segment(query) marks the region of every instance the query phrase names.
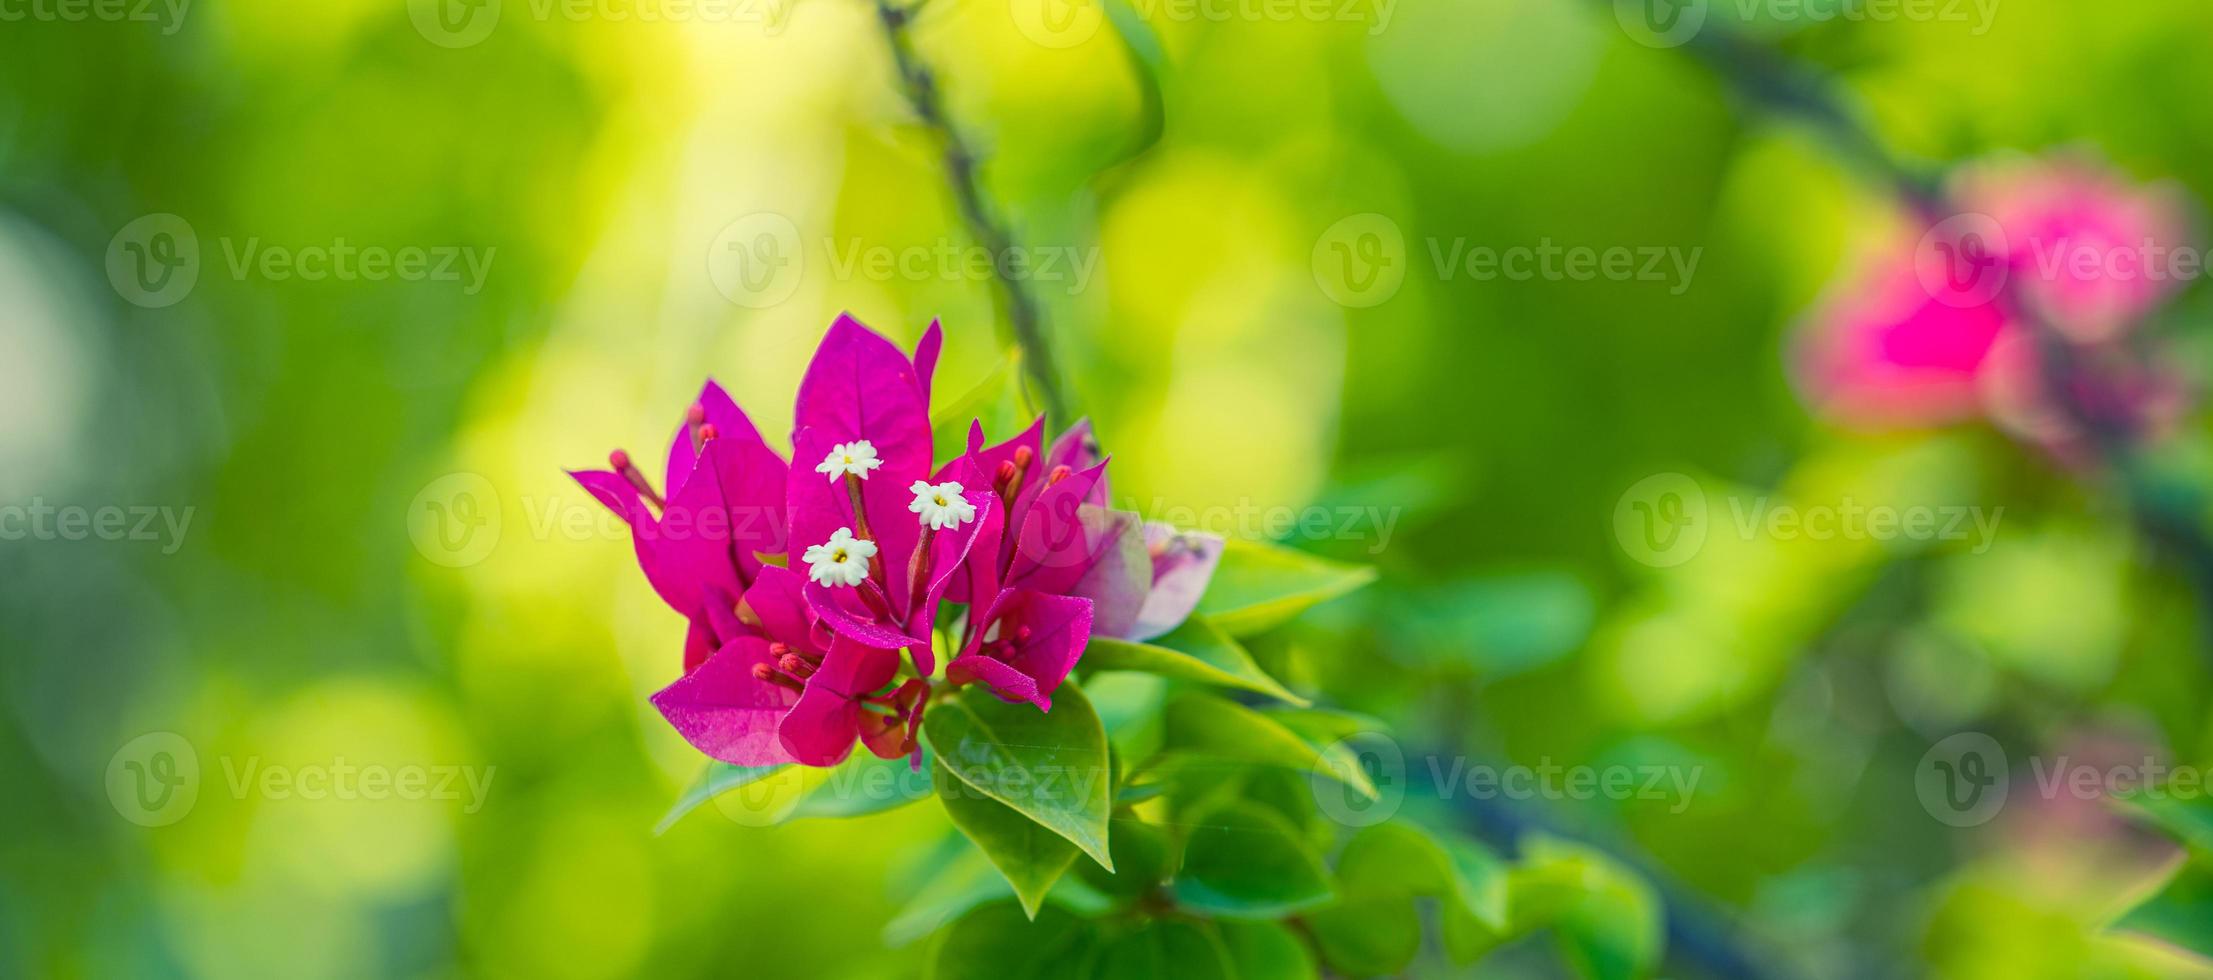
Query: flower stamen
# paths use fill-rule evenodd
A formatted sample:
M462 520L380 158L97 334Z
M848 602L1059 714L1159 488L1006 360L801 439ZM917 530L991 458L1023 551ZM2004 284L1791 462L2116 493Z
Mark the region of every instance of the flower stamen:
M635 466L627 453L620 449L615 449L608 457L611 469L623 477L648 501L657 509L665 509L665 503L661 496L655 491L642 472Z

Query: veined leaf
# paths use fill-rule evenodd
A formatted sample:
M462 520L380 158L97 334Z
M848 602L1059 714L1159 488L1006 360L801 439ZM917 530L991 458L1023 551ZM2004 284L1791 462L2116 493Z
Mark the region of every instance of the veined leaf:
M1374 569L1339 563L1282 547L1234 539L1226 542L1221 562L1197 610L1232 637L1250 636L1278 626L1314 605L1349 592L1375 579Z
M933 792L930 776L932 761L925 747L922 770L915 772L909 758L883 759L865 751L858 751L810 787L777 822L781 823L804 818L852 818L888 811L930 796Z
M1026 914L1034 920L1047 892L1073 862L1077 853L1073 843L962 781L941 763L932 766L935 789L954 825L974 843L1014 889Z
M938 980L1071 980L1087 976L1094 954L1095 933L1089 923L1062 909L1046 907L1032 922L1014 902L984 904L968 912L940 934L929 955L926 977Z
M1170 919L1154 919L1111 941L1101 949L1096 971L1091 975L1101 980L1152 980L1169 977L1194 980L1238 980L1239 976L1218 933L1205 925Z
M693 783L675 802L653 830L656 835L663 833L686 814L724 792L740 788L774 775L786 767L782 764L754 767L744 767L718 761L711 761Z
M2213 872L2193 861L2185 864L2151 897L2122 915L2112 927L2118 930L2145 935L2176 945L2202 956L2213 957Z
M1108 847L1108 815L1114 790L1105 730L1082 692L1071 682L1054 691L1051 712L1041 712L1029 704L1007 704L976 685L930 708L923 725L941 763L962 781L1064 837L1111 871L1113 866Z
M1222 919L1214 924L1238 976L1244 980L1309 980L1317 976L1317 967L1307 947L1283 925L1271 922L1245 922Z
M1198 814L1187 840L1183 865L1171 887L1179 905L1210 914L1247 918L1276 918L1329 902L1334 895L1322 862L1295 827L1274 811L1250 802L1236 801Z
M1166 711L1164 742L1168 747L1204 755L1264 765L1306 769L1336 778L1374 801L1381 796L1366 771L1353 760L1342 758L1349 752L1339 745L1326 751L1265 714L1212 695L1186 691L1170 701Z
M1195 616L1175 630L1148 643L1093 637L1081 662L1084 669L1138 671L1171 678L1253 691L1302 707L1312 703L1285 688L1255 663L1250 655L1228 635L1202 617Z

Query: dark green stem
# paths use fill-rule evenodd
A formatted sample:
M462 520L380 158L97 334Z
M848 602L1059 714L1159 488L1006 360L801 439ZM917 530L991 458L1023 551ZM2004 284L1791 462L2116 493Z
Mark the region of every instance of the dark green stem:
M957 205L970 234L991 259L1000 310L1022 352L1022 360L1034 395L1059 425L1070 421L1066 399L1060 386L1043 326L1040 306L1024 282L1008 274L1004 265L1013 246L1011 235L988 206L981 184L978 159L948 117L934 73L918 56L909 33L917 7L896 7L888 0L874 1L906 100L919 119L937 135L943 147L946 174Z

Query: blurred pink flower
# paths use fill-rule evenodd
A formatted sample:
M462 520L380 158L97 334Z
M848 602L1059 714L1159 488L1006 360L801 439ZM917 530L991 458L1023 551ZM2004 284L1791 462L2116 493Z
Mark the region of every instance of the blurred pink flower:
M2130 430L2153 426L2180 409L2181 385L2107 354L2185 278L2199 274L2194 253L2178 250L2185 226L2179 195L2164 187L2136 188L2087 161L2065 158L2051 161L2008 160L1965 167L1952 182L1954 216L1918 228L1914 239L1894 241L1810 316L1795 353L1797 380L1810 406L1834 422L1857 428L1919 427L1984 417L2067 458L2078 457L2085 434L2073 418L2084 413ZM2048 324L2068 350L2067 406L2054 404L2033 322ZM2085 364L2102 369L2094 378L2075 369Z

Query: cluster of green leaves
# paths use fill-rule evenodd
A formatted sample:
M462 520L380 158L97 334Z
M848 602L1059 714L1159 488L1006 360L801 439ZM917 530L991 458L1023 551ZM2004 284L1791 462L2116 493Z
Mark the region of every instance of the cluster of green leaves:
M762 822L865 815L935 796L959 834L929 867L924 885L884 933L894 946L935 935L927 957L934 977L1312 976L1397 974L1431 948L1456 965L1471 964L1505 942L1551 927L1570 961L1590 977L1632 977L1650 970L1660 948L1657 908L1641 881L1601 855L1560 841L1534 840L1511 862L1473 840L1441 836L1402 819L1354 750L1355 739L1384 727L1371 718L1315 706L1266 671L1242 642L1282 626L1305 609L1365 584L1368 571L1269 546L1232 541L1197 613L1180 628L1146 643L1096 637L1080 662L1081 676L1055 691L1050 713L970 687L933 702L924 720L926 780L906 778L909 762L861 756L756 810ZM678 802L663 825L731 790L760 786L779 770L714 764Z
M2182 845L2184 857L2163 885L2117 918L2114 928L2163 940L2202 956L2213 957L2213 801L2199 796L2183 798L2167 793L2138 792L2125 797L2123 805L2143 817Z

